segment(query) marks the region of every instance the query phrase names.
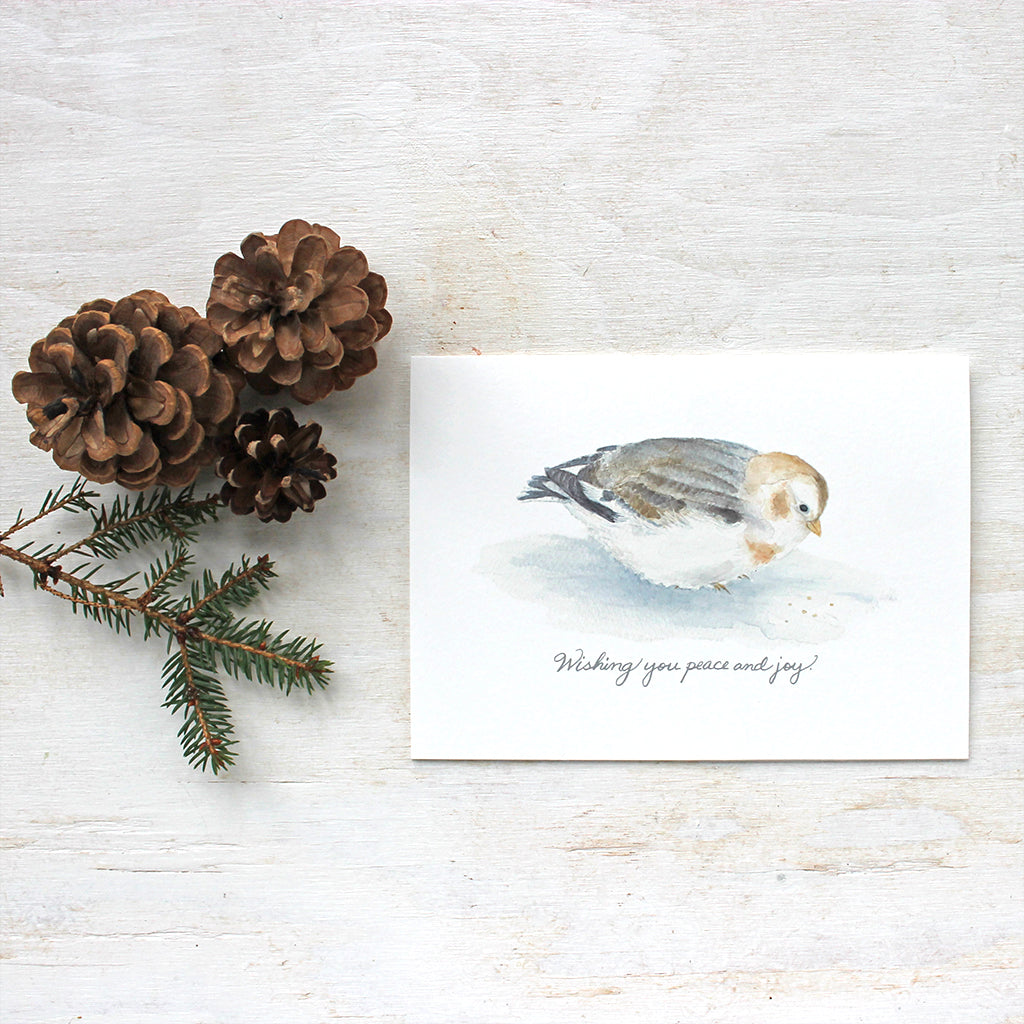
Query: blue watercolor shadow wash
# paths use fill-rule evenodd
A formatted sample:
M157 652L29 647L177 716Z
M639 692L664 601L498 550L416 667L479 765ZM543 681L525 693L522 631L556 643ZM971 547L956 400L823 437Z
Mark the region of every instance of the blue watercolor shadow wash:
M754 577L731 581L726 592L714 589L684 590L653 584L620 565L596 540L555 534L529 536L489 546L482 551L477 568L509 596L545 605L555 626L637 640L656 640L679 636L711 638L738 637L817 643L841 636L851 620L891 598L880 581L870 575L802 551L794 552Z

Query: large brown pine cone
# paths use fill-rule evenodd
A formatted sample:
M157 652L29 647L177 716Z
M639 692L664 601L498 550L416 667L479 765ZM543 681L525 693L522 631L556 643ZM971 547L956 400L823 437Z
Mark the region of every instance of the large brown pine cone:
M262 394L274 394L286 388L297 401L307 404L320 400L334 390L350 388L356 378L372 371L378 363L372 346L389 331L393 319L384 307L388 293L383 276L369 272L365 255L355 248L341 245L339 236L332 229L295 219L284 224L277 235L251 234L241 244L241 256L228 252L218 259L206 312L212 325L221 332L233 363L246 373L249 384Z
M27 416L34 429L29 440L39 448L52 452L55 463L101 484L113 481L136 491L152 485L185 486L193 481L201 465L213 461L212 438L232 426L237 414L237 395L245 381L235 369L221 365L222 338L194 308L175 306L159 291L141 290L116 302L104 298L87 303L32 346L29 357L30 372L17 372L11 386L16 399L27 406Z
M315 421L300 427L289 409L259 410L241 415L233 434L220 439L217 446L223 455L216 467L217 474L226 480L220 496L234 513L243 515L253 512L263 521L287 521L296 509L311 513L316 502L327 494L322 482L336 477L336 458L319 445L321 427Z

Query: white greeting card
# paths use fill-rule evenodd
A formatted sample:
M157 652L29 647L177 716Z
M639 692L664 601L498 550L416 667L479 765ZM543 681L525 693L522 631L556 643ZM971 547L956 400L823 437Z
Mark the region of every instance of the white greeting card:
M411 425L412 757L465 759L675 760L966 758L968 754L969 550L969 412L967 359L924 353L729 355L559 355L427 357L413 359Z

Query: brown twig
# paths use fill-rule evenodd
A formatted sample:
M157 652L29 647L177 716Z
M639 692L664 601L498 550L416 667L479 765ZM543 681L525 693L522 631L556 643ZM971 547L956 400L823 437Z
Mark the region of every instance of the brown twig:
M45 581L41 581L40 585L40 589L57 597L79 606L96 609L103 609L110 610L110 605L102 602L96 602L87 600L58 590Z

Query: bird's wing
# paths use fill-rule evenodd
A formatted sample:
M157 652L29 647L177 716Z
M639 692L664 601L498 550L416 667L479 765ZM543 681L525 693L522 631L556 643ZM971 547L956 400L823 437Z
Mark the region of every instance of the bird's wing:
M730 525L747 518L742 493L747 464L756 453L754 449L730 442L691 438L659 438L620 446L604 450L584 462L577 475L585 493L593 499L599 491L603 507L626 507L638 516L650 521L670 519L681 520L694 516L710 517Z

